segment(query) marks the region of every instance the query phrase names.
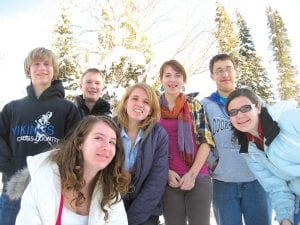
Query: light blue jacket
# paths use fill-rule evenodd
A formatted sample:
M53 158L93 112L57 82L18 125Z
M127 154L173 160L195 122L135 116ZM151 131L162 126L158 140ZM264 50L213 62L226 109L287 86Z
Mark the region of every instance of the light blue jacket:
M265 139L265 146L264 151L258 149L254 143L249 142L248 147L248 153L242 153L247 162L248 166L255 175L264 188L269 194L274 209L276 214L276 219L280 222L285 219L293 220L295 205L295 195L300 196L300 108L284 111L277 121L280 128L279 134L278 134L267 147Z

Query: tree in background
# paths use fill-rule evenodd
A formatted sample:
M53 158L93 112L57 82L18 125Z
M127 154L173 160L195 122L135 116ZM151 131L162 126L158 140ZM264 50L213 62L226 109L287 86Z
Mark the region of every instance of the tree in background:
M274 12L270 6L266 8L266 12L269 30L270 34L271 45L273 52L273 57L277 64L277 68L279 76L278 79L278 88L280 99L285 100L290 99L294 99L298 101L298 104L300 104L300 86L296 79L296 71L292 63L292 58L291 60L289 49L291 45L284 23L278 11L276 9Z
M147 1L125 0L87 0L83 1L77 0L63 0L65 5L69 4L68 9L73 25L73 30L78 38L79 56L77 57L82 69L91 66L106 70L106 80L107 86L104 97L111 102L111 98L116 99L116 96L122 96L119 92L132 83L139 81L145 81L156 89L158 88L158 73L159 67L163 61L175 58L185 65L186 70L189 75L198 75L207 71L207 61L215 49L214 47L216 40L212 34L213 26L213 20L209 23L202 18L211 18L213 15L214 4L208 4L206 0L193 0L188 4L181 2L180 5L181 11L179 16L176 9L179 7L177 3L155 0ZM163 47L164 51L156 55L162 55L165 57L157 61L153 60L154 56L152 45L156 46L159 52Z
M78 61L78 52L75 41L72 29L71 28L71 23L64 6L61 6L61 11L60 16L55 28L54 33L55 37L55 41L53 45L55 51L58 58L59 66L59 74L62 81L67 92L67 96L70 98L75 95L76 90L77 90L79 85L80 67Z
M238 80L238 86L246 86L253 90L256 93L266 101L266 103L271 103L274 99L272 92L272 88L271 81L268 79L266 70L261 64L261 57L259 57L256 51L254 43L253 43L251 34L246 22L237 9L236 13L237 19L237 24L239 32L239 47L238 51L239 55L239 68L240 76Z
M218 49L219 53L225 53L229 54L238 66L240 61L238 51L239 40L238 36L230 19L230 18L223 5L222 6L218 0L216 3L216 14L215 21L217 25L217 27L215 33L214 33L216 38L218 42Z
M142 29L140 22L140 15L137 3L133 0L126 0L118 1L111 0L109 1L101 1L101 14L98 23L97 33L98 37L98 49L101 63L105 66L107 87L104 91L104 97L109 99L110 103L114 106L121 94L116 93L116 91L120 93L129 86L137 82L142 82L146 81L150 84L154 82L154 78L150 76L146 73L148 67L153 57L153 53L151 49L151 45L145 33Z

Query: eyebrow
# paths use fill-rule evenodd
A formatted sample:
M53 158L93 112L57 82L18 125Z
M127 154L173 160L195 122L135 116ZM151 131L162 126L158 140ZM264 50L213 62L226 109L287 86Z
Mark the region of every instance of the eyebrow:
M132 97L140 97L140 95L139 95L135 94L137 95L132 95ZM147 97L142 100L148 100L149 102L149 97Z
M164 72L164 74L181 74L182 76L182 73L180 72L175 71L177 72L173 73L169 72Z
M93 134L95 135L99 135L105 137L107 137L107 135L105 135L105 134L100 132L97 132ZM116 140L118 138L112 137L110 139Z
M223 67L221 66L214 69L218 70L217 69L230 68L234 68L234 67L230 65L226 65L228 66Z

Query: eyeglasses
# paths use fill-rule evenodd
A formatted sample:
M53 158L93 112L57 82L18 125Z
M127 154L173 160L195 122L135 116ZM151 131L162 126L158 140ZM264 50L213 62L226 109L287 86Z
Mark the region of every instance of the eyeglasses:
M245 113L251 111L256 105L257 104L252 104L250 105L244 105L238 109L232 109L228 111L228 115L231 117L233 117L237 115L239 111L243 113Z
M222 75L226 73L231 74L232 74L235 69L233 67L229 66L223 69L221 68L216 69L216 71L214 73L217 75Z

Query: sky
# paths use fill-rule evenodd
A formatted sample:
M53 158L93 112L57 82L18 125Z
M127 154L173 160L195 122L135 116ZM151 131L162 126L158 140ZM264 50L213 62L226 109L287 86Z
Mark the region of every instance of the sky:
M0 39L0 105L25 95L25 87L29 84L29 80L25 79L23 67L23 62L29 51L34 48L40 46L51 48L51 41L53 26L56 21L59 6L56 0L11 0L7 1L0 1L0 28L1 32ZM271 76L275 76L275 66L272 61L271 52L269 48L268 32L266 28L265 7L269 3L273 8L278 10L284 21L292 44L291 53L293 60L293 64L300 70L300 30L297 25L297 20L299 22L300 0L220 0L232 17L237 8L244 17L250 29L257 50L262 57L264 65L268 70ZM204 96L215 90L215 85L210 79L208 71L205 75L191 77L186 85L186 89L190 91L200 91ZM165 5L166 15L170 15L170 24L176 19L180 20L182 15L181 9L193 0L161 0ZM172 57L172 42L168 45L154 45L154 52L159 60L162 62ZM208 8L210 14L214 17L215 11L214 0L206 0L211 4ZM159 36L159 32L164 32L168 29L162 26L159 31L154 30L153 35ZM176 41L176 36L173 40Z

